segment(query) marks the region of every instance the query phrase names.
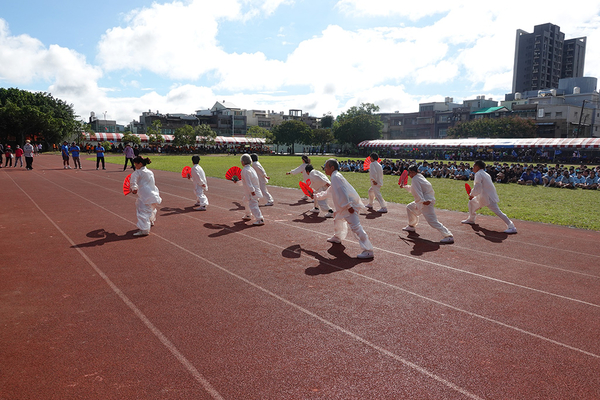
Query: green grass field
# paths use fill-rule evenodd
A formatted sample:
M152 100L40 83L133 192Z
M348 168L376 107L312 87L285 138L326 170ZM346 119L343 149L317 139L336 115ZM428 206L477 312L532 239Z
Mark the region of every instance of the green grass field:
M522 186L514 184L500 184L496 185L500 200L500 207L510 218L569 226L596 231L600 230L600 191L576 190L549 188L541 186ZM300 156L260 156L259 160L269 175L271 185L294 188L298 188L299 175L285 175L285 173L301 164ZM449 210L467 212L467 196L464 189L464 182L445 179L430 179L436 193L436 207ZM239 156L215 155L201 156L200 163L208 177L224 178L225 173L232 165L240 166ZM149 155L152 161L149 168L177 172L187 165L192 166L191 156L177 156ZM397 185L398 176L384 176L383 196L385 201L406 204L414 199L408 192ZM361 197L366 198L369 185L368 173L344 173L345 178L356 188ZM315 156L310 158L314 167L320 169L328 157ZM124 160L122 156L115 157L107 156L106 162L122 165ZM484 208L481 214L494 215L490 211ZM353 159L340 156L339 160Z

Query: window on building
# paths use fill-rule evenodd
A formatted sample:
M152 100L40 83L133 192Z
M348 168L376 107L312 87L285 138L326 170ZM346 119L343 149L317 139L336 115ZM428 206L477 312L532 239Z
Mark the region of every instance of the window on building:
M556 118L562 118L562 112L556 112L555 115Z

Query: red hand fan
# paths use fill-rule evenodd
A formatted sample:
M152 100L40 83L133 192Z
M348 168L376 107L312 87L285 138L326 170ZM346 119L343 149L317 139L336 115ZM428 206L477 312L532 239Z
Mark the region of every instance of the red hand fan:
M403 186L407 185L408 181L408 170L404 170L400 176L398 183L399 185Z
M304 182L300 181L299 184L300 187L304 194L309 197L312 197L313 193L313 190Z
M191 175L191 167L187 166L185 166L182 170L182 178L189 178Z
M467 183L465 183L465 189L468 195L470 195L471 191L471 188L469 184Z
M131 193L130 186L130 182L131 174L129 174L125 179L123 183L123 191L124 195L129 195L127 194Z
M364 160L363 166L363 170L366 171L370 168L370 165L372 161L370 156ZM378 159L378 162L381 162L381 159Z
M241 180L241 170L239 167L235 166L233 166L227 171L225 176L227 180L232 180L236 181ZM234 176L238 178L234 180Z

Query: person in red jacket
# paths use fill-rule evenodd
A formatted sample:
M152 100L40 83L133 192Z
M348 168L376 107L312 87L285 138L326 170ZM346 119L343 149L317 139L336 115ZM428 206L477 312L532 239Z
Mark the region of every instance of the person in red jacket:
M17 165L17 160L20 164L20 167L24 166L23 165L22 159L23 153L24 153L22 147L21 149L19 145L17 145L15 151L15 155L14 166L12 167L16 167Z

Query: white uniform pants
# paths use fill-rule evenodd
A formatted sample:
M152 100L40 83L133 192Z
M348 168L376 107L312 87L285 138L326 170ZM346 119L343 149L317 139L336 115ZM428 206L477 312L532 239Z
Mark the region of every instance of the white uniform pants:
M369 201L369 203L371 206L376 198L382 208L388 207L380 192L380 186L378 185L371 185L371 186L368 191Z
M331 209L333 209L329 206L327 198L322 199L318 201L315 197L315 207L318 207L322 211L327 211ZM314 191L315 194L320 193L326 191L327 187L328 186L324 186L320 188L319 188Z
M137 226L140 230L149 231L156 218L157 212L157 204L145 204L138 199L136 202L136 210L138 219Z
M262 180L260 180L259 185L264 198L265 198L267 202L273 202L274 200L271 194L268 192L266 182L265 182Z
M262 220L263 216L259 207L259 198L255 196L249 196L252 198L248 198L248 196L244 196L245 208L246 215L249 216L251 212L251 214L257 219L255 220Z
M357 238L362 249L372 251L373 247L369 239L367 234L361 226L359 217L356 211L354 213L350 214L344 218L334 218L334 236L342 240L345 238L348 230L348 225L353 233L354 233Z
M204 193L204 188L200 185L195 185L195 187L194 191L197 198L197 202L201 205L199 206L205 206L209 205L208 199L206 195Z
M441 234L445 237L453 236L451 232L443 225L439 222L435 213L434 202L428 205L418 204L414 201L407 205L408 224L413 227L417 225L419 221L419 215L423 215L426 220L431 227L438 230Z
M508 228L513 228L514 226L513 222L501 211L496 203L491 203L486 205L487 207L505 222ZM483 207L480 203L477 197L475 197L468 202L469 216L469 220L474 222L477 215L475 212Z

